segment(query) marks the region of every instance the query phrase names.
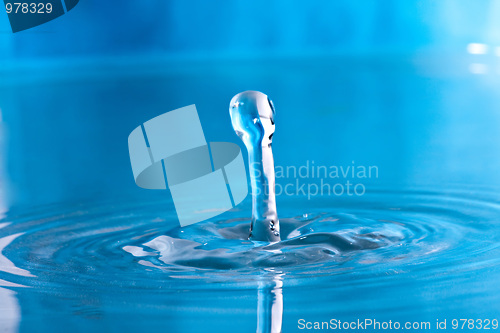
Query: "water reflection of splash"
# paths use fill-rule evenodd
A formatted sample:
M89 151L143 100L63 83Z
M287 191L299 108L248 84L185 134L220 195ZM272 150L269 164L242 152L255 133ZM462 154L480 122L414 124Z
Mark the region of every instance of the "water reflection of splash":
M2 110L0 106L0 217L3 217L3 213L7 211L6 198L6 186L8 177L6 175L5 156L4 156L6 149L5 141L6 139L6 128L3 121Z
M4 280L0 279L0 327L2 327L2 332L17 332L20 319L20 307L14 291L7 289L1 287L23 287L22 285ZM5 148L5 128L2 119L2 111L0 107L0 217L2 217L7 208L5 197L5 186L6 182L4 156ZM3 254L3 249L21 234L17 234L0 239L0 270L8 273L21 275L28 272L17 267L8 259ZM0 229L1 229L9 225L11 223L0 223Z
M283 310L283 285L282 274L271 269L267 273L262 275L259 281L258 293L257 322L257 333L280 333L282 328Z
M15 292L11 290L3 288L0 288L0 327L2 327L2 332L17 332L21 315L19 303ZM29 271L16 267L13 262L3 255L3 250L13 241L23 234L21 233L5 237L0 239L0 271L15 275L29 277L34 277ZM19 284L0 279L0 287L23 287L25 286ZM9 225L11 223L0 223L0 229L1 229Z
M23 235L23 233L19 233L0 238L0 271L20 276L29 277L35 277L28 271L15 266L15 264L2 254L3 250L11 243L17 238ZM11 223L0 223L0 229L9 225ZM10 282L4 282L9 286L13 286ZM0 280L0 285L2 285L2 280ZM22 285L14 284L16 286L20 286Z
M14 291L2 288L0 288L0 327L2 328L2 332L8 333L13 332L18 332L19 323L21 318L21 313L19 303L16 297L16 293Z

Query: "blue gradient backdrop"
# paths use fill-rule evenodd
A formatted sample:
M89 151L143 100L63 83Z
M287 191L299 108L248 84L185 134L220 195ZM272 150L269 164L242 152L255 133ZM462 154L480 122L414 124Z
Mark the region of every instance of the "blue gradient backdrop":
M128 157L126 139L131 130L144 121L169 110L196 103L208 141L238 141L232 130L227 109L230 98L239 91L251 89L264 91L274 100L278 113L275 143L276 164L300 166L308 160L321 164L348 165L352 163L379 166L379 178L371 180L374 187L421 186L495 186L499 185L500 101L498 95L500 62L494 51L500 44L500 1L449 0L435 1L247 1L131 1L109 2L86 0L65 15L44 25L16 34L11 34L6 13L0 12L0 107L2 114L2 200L4 208L124 195L146 198L149 194L135 187ZM488 54L468 54L467 47L471 42L489 45Z

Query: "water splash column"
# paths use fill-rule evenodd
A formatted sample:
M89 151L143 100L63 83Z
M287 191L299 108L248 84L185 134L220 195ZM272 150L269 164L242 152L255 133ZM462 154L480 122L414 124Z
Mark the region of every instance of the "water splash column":
M275 109L270 99L263 93L256 91L246 91L233 96L229 108L232 124L235 131L247 148L252 191L252 222L250 232L250 240L276 242L280 241L279 224L276 207L275 190L275 180L274 161L272 151L272 139L275 127Z

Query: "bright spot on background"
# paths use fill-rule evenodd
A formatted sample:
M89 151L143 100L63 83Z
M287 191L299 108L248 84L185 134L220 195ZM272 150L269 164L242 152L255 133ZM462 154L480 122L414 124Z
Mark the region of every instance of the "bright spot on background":
M485 64L474 63L469 66L469 71L474 74L484 74L487 72L488 68Z
M467 47L467 51L471 54L486 54L488 51L488 45L479 43L469 43Z

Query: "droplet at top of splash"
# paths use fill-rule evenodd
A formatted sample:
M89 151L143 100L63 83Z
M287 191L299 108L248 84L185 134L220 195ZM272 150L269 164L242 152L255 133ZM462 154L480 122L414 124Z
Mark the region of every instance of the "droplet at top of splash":
M272 138L275 128L275 110L272 101L263 93L256 91L245 91L234 96L230 103L230 113L233 127L236 133L243 141L247 147L259 145L264 146L270 146L272 143Z

